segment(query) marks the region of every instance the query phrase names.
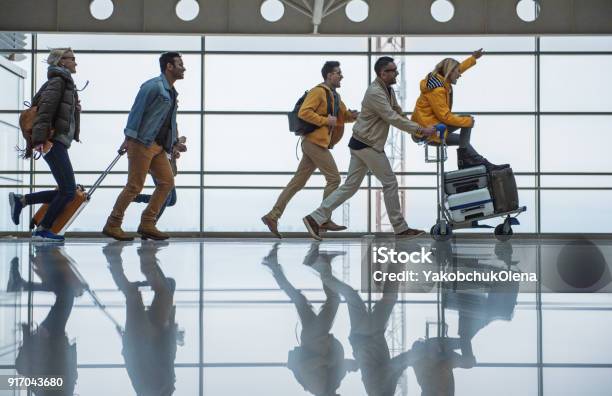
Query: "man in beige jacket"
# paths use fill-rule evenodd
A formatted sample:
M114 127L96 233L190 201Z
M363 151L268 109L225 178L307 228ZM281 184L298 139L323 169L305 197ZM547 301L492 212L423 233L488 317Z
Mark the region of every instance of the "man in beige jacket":
M384 148L388 135L390 125L409 133L428 137L436 133L433 127L425 128L405 117L397 102L396 97L391 85L395 84L398 71L393 59L389 57L381 57L376 62L374 67L377 77L367 90L362 103L362 109L353 128L353 134L349 143L351 158L347 178L344 184L336 190L324 200L319 208L302 219L311 237L318 240L322 239L320 235L320 226L329 220L334 209L354 195L358 190L368 170L372 172L382 185L385 204L389 219L396 235L409 236L417 236L425 231L410 228L402 215L398 192L398 183L387 156L384 152Z

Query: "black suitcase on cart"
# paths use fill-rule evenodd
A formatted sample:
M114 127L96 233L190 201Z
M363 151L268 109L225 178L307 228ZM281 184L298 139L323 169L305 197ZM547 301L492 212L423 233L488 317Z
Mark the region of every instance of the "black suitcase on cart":
M495 213L502 213L512 211L518 208L519 204L517 185L511 168L506 168L490 172L490 185L489 185L494 206Z

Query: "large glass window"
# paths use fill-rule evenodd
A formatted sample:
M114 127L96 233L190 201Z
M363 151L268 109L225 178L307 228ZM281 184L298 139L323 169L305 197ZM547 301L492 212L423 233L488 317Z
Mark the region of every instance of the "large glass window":
M70 152L78 183L90 186L112 159L121 141L129 110L142 82L159 74L158 53L169 50L184 51L185 79L176 83L179 94L179 132L187 137L188 150L178 162L178 202L159 222L168 231L245 232L267 230L258 218L269 210L295 170L302 155L298 138L288 131L286 115L303 92L321 82L320 68L325 60L340 60L344 78L339 92L348 108L358 109L370 79L374 79L373 64L379 55L393 55L401 71L395 91L403 109L409 116L420 93L419 82L445 57L463 60L480 47L486 51L475 67L465 72L453 88L453 112L475 115L476 123L472 133L472 145L493 163L510 163L516 175L521 204L529 206L515 232L607 232L606 223L597 220L610 215L605 203L612 190L610 164L605 149L611 145L612 105L607 93L612 82L604 71L612 67L612 39L606 36L592 37L237 37L230 36L38 34L15 64L26 72L20 81L11 72L0 75L2 88L21 93L0 98L0 129L4 156L0 158L3 203L7 192L20 187L52 188L55 184L44 161L34 161L35 176L29 175L30 162L18 160L11 148L22 143L17 127L18 112L46 79L48 48L72 46L77 54L78 72L74 77L79 89L90 83L80 94L83 110L81 125L82 144L74 144ZM435 166L424 162L424 149L404 133L392 128L386 150L397 173L407 218L412 225L429 230L435 219ZM377 179L367 176L357 194L333 214L338 222L348 223L350 232L390 231ZM128 162L122 158L73 228L77 231L99 231L124 181ZM280 223L281 231L303 231L301 217L319 205L325 181L318 171L289 204ZM348 169L351 154L346 146L352 126L346 125L344 139L332 152L343 178ZM135 228L142 206L135 205L128 210L127 228ZM0 217L0 230L15 230L8 216ZM456 168L456 150L449 147L447 167ZM150 192L154 184L148 178L144 192Z

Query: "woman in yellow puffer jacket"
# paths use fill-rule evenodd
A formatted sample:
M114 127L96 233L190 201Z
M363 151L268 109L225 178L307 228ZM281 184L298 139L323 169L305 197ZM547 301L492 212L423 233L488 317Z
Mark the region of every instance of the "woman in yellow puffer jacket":
M470 143L471 130L474 125L474 118L468 115L463 116L452 113L453 92L452 88L457 82L462 73L476 64L476 60L482 56L482 49L479 49L464 61L460 63L455 59L447 58L438 63L433 71L426 76L420 83L421 94L417 100L411 119L424 127L429 127L441 123L447 125L446 141L448 145L460 146L457 150L458 168L461 169L485 164L488 170L503 169L509 165L496 165L491 163L479 154ZM434 144L440 144L440 139L434 136L429 141ZM453 133L460 129L459 135Z

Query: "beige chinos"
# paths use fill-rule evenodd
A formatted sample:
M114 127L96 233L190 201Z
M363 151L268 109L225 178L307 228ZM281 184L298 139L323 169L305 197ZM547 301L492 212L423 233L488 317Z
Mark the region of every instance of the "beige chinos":
M277 200L273 208L267 215L277 221L282 215L288 203L297 192L303 189L309 179L317 168L319 169L326 179L326 184L323 194L324 199L337 189L341 180L337 166L329 149L324 148L303 138L302 145L303 156L294 175L288 184L283 190Z
M379 152L370 147L357 150L351 149L351 158L347 178L344 184L337 189L323 201L320 207L309 215L320 225L328 221L331 217L333 210L350 198L357 192L369 169L382 184L385 205L388 215L390 221L396 234L404 231L409 228L401 212L398 183L388 158L384 152Z

